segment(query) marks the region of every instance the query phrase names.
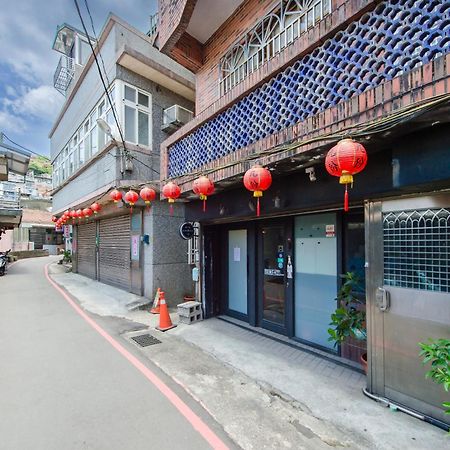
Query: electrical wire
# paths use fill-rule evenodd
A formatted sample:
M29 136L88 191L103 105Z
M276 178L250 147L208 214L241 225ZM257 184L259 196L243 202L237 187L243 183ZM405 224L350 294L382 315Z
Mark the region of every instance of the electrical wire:
M347 137L358 138L376 135L390 130L399 125L406 123L423 114L434 109L450 100L450 94L445 94L427 101L410 105L382 118L363 124L358 124L344 127L338 132L325 133L309 139L282 145L247 156L239 160L206 169L200 169L194 172L188 174L175 177L169 177L165 180L183 178L183 184L191 182L197 177L202 174L206 175L244 163L263 159L284 151L294 151L309 144L322 141L336 141ZM272 164L268 161L267 165ZM295 154L289 157L295 157Z
M1 134L10 142L18 147L31 153L37 156L38 156L48 159L46 160L51 160L47 156L40 154L19 144L11 139L4 133Z
M106 95L111 106L111 108L116 125L118 129L123 147L123 150L125 154L125 158L129 160L130 156L129 152L126 146L124 138L120 124L118 120L116 112L111 99L110 94L107 87L98 61L97 54L94 48L83 18L81 12L79 5L77 0L74 0L75 5L82 25L84 31L87 37L90 48L95 61L98 72Z

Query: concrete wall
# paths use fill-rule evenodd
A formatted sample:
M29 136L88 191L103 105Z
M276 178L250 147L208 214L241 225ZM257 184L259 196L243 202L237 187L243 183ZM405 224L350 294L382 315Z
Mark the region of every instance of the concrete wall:
M89 67L86 75L67 108L51 138L51 159L53 160L68 142L80 125L81 125L92 109L104 94L104 90L95 63ZM116 78L116 52L115 33L110 33L101 48L101 54L105 63L108 78L110 82ZM72 80L72 86L75 85L76 80Z
M169 215L169 206L167 202L155 202L149 211L144 213L144 232L150 236L150 245L144 247L144 295L149 298L154 298L155 291L159 286L165 293L169 306L174 306L182 302L185 295L194 293L194 284L191 279L191 269L187 262L187 242L179 236L179 227L185 220L184 204L176 203L174 207L174 215Z

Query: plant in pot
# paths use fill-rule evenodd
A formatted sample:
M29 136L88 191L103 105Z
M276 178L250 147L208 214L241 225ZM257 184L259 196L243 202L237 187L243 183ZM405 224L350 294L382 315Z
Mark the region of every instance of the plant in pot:
M335 346L339 345L351 337L364 342L367 338L365 302L365 292L359 276L353 272L348 272L340 276L343 281L337 297L338 307L331 316L330 328L328 330L329 336L328 340L334 342ZM361 356L361 364L367 374L367 352Z
M446 339L429 339L428 343L419 343L421 350L419 355L423 358L422 361L423 365L430 363L430 370L426 373L425 378L431 378L436 384L441 384L446 392L450 392L450 340ZM443 402L443 406L445 409L445 414L450 414L450 402Z

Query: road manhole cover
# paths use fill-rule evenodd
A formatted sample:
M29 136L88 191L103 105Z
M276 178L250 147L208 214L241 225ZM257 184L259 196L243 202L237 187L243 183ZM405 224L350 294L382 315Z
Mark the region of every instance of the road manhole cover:
M149 334L143 334L145 335L141 335L132 337L133 340L142 347L144 347L161 343L162 342Z

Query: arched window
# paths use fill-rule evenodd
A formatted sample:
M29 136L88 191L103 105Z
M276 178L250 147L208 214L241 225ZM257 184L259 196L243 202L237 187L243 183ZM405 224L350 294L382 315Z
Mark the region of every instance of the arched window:
M230 48L220 61L220 91L222 96L243 80L259 67L297 39L302 34L314 26L325 16L331 12L331 0L281 0L278 6L266 16L243 37Z

